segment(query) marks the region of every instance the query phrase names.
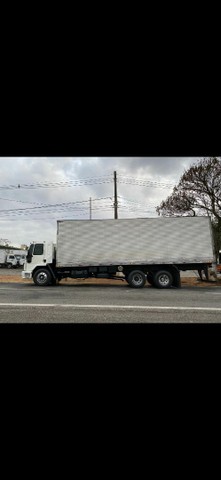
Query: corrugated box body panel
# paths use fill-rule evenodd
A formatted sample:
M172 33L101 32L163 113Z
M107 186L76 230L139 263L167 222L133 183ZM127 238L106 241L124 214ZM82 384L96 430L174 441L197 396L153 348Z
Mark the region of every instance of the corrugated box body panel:
M56 261L57 267L113 265L140 264L171 263L208 263L214 261L211 223L209 217L158 217L158 218L102 220L70 220L58 221L57 228L57 256Z
M0 249L0 263L4 263L5 261L6 256L6 252L5 251Z

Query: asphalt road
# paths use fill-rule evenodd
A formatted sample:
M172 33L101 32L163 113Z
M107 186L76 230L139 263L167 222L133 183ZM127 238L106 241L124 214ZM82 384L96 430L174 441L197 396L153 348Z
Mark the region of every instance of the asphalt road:
M221 289L214 287L205 288L184 286L180 289L158 290L147 285L142 290L131 289L127 284L117 285L61 285L54 287L38 287L32 284L6 283L0 283L0 323L7 323L221 323Z

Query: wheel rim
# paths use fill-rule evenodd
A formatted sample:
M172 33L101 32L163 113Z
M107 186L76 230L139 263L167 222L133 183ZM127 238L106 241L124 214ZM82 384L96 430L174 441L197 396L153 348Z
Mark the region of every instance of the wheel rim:
M141 274L135 274L133 278L133 283L136 285L141 285L143 281L143 278Z
M159 283L163 286L167 286L170 282L170 280L168 276L169 275L163 274L159 276Z
M48 280L48 277L46 273L44 272L40 272L37 276L37 280L39 284L43 284L47 282L46 281Z

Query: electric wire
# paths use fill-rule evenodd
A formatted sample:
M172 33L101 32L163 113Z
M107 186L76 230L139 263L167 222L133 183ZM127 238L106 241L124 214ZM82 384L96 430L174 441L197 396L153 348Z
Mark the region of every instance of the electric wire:
M102 175L104 176L88 177L76 180L60 181L55 182L50 181L30 183L23 183L8 185L0 185L0 190L24 189L28 189L51 188L55 188L74 187L74 186L78 187L86 185L94 185L99 184L112 183L113 179L108 177L112 175Z

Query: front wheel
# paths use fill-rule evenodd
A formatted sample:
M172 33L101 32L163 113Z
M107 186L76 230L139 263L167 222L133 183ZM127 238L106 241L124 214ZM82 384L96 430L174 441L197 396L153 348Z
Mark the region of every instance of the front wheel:
M135 271L130 272L128 276L127 277L127 281L130 287L135 288L143 288L146 282L146 277L144 273L142 271L138 270L133 270Z
M33 278L34 283L38 286L45 286L49 285L52 281L52 277L50 272L49 271L49 270L43 268L38 270L34 273Z
M171 273L168 271L163 271L163 270L155 273L153 281L154 281L154 285L158 288L170 288L173 282L173 278Z

